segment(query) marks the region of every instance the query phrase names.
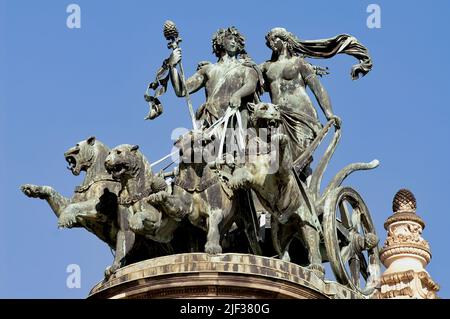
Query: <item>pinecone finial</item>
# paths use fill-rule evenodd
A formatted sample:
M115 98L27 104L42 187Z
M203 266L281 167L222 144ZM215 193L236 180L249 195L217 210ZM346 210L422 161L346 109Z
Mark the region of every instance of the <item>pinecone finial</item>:
M396 194L394 197L393 202L393 211L394 213L403 212L408 211L406 212L411 212L415 213L416 211L417 205L416 200L414 195L410 190L406 189L400 189Z
M165 21L163 29L164 37L168 40L172 40L178 38L179 33L175 24L173 21L172 21L169 20Z

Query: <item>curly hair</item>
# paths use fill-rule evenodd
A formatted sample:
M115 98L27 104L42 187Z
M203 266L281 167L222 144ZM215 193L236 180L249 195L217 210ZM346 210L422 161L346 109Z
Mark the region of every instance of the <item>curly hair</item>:
M242 34L238 30L238 29L233 26L226 29L219 29L213 36L212 41L212 45L213 53L219 58L221 57L221 53L225 50L223 44L226 37L230 35L234 36L238 45L237 54L246 54L244 49L245 45L245 39Z

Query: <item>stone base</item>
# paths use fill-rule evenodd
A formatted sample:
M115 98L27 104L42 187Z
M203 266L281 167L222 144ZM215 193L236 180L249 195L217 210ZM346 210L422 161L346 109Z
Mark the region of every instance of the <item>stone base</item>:
M88 298L136 299L177 298L187 298L191 299L202 298L271 298L302 299L335 298L339 299L362 298L365 297L339 284L321 280L312 271L295 264L277 259L245 254L228 254L210 255L203 253L188 253L161 257L147 260L127 266L118 270L108 281L99 283L92 289Z

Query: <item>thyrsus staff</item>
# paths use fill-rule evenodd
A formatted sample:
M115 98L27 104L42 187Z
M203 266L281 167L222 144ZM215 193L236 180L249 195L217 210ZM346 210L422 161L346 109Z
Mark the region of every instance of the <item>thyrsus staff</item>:
M155 80L149 84L144 96L145 100L149 103L150 110L145 119L153 119L157 117L162 113L163 109L162 105L158 98L160 96L166 92L169 76L168 72L171 67L168 63L169 59L165 59L161 67L157 72ZM168 20L164 23L163 33L165 38L169 41L168 48L175 50L179 48L179 44L182 40L177 29L175 24L172 21ZM188 90L184 90L187 92L185 95L193 127L193 129L198 129L195 120L195 116L189 94ZM179 61L180 77L181 77L180 81L183 88L186 88L184 70L181 61ZM154 90L156 94L152 95L149 92L150 88Z

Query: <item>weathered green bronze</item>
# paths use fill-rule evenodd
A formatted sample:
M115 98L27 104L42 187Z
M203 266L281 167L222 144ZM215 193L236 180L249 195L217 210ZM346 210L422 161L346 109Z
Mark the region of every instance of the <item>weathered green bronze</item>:
M200 62L195 74L185 80L182 64L179 33L173 21L165 21L164 35L172 52L158 71L155 80L148 87L144 98L151 107L146 119L156 119L163 109L160 100L170 82L177 96L186 98L193 128L177 140L178 166L172 171L153 173L152 168L170 156L150 164L137 145L124 144L110 149L93 137L79 143L64 154L73 174L87 173L72 198L65 198L50 187L26 184L21 187L26 196L46 200L58 218L58 225L63 228L82 227L93 233L115 251L114 262L105 271L106 280L120 268L133 262L176 253L205 252L213 255L224 252L244 253L278 258L308 267L320 278L324 278L325 269L322 263L329 262L338 282L359 293L370 295L378 283L380 272L377 237L367 206L356 190L342 185L346 177L353 172L378 167L378 161L351 164L340 170L322 191L320 186L324 172L340 140L342 121L334 112L328 94L318 78L329 73L328 69L312 65L307 58L330 58L339 53L349 54L361 62L352 68L351 77L355 79L370 72L372 65L367 49L352 36L340 35L326 40L302 41L283 28L274 28L266 36L266 44L272 51L272 57L258 66L246 52L244 36L234 27L219 29L212 38L213 52L217 58L216 63ZM334 127L334 136L313 171L310 164L316 150ZM194 112L189 95L204 89L207 100ZM306 92L307 88L311 89L328 123L320 124L316 108ZM269 93L271 103L261 102L263 92Z

